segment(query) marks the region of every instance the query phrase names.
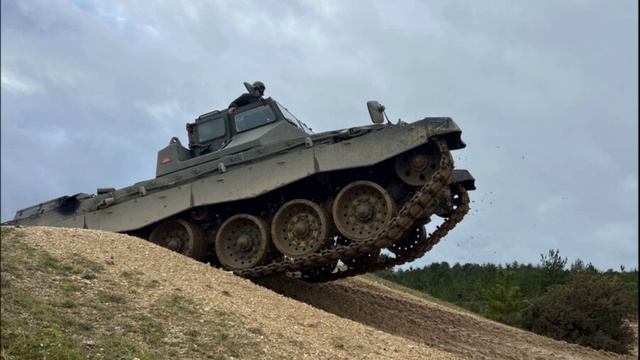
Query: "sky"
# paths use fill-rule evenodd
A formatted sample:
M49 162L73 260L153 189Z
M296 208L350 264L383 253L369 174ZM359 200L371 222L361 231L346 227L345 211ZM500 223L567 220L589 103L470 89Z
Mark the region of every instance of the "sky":
M539 263L540 255L556 248L570 263L579 258L601 269L638 268L638 2L633 0L445 1L117 1L67 0L45 1L1 0L1 221L11 220L17 210L64 195L95 192L97 187L123 187L155 177L156 154L174 135L186 144L185 124L201 114L225 107L244 90L242 82L264 81L267 95L277 99L317 132L370 124L365 101L377 100L385 105L390 119L411 122L430 116L450 116L459 124L467 148L453 152L456 167L468 169L477 180L469 215L427 255L409 265L416 267L433 262L466 263Z

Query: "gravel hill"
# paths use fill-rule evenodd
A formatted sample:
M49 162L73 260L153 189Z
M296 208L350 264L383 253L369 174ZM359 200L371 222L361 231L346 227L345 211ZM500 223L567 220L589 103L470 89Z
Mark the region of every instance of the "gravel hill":
M169 358L218 359L513 359L602 359L629 358L553 340L500 324L380 285L365 278L349 279L326 284L309 284L286 278L269 278L255 283L190 259L134 237L101 231L44 227L20 228L3 226L1 235L2 255L2 358L66 358L142 359Z

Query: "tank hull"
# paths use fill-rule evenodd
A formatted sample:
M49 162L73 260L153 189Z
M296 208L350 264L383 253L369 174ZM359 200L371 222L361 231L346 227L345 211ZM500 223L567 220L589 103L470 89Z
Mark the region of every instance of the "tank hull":
M273 145L271 149L250 149L240 153L226 156L167 176L137 183L131 186L96 196L80 194L58 198L29 208L19 210L11 223L32 226L40 225L96 229L118 232L128 232L140 229L195 207L218 204L254 198L314 175L348 169L366 168L426 144L432 136L440 136L446 138L450 149L459 149L465 146L460 137L461 130L451 118L426 118L410 124L369 126L342 130L289 140L285 143ZM68 205L69 201L75 203L72 210Z

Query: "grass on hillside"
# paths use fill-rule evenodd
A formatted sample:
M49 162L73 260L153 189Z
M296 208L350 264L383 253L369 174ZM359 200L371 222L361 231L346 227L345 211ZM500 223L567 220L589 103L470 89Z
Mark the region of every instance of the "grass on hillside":
M58 359L83 359L87 358L116 359L198 358L220 359L255 357L257 337L263 333L260 328L248 328L234 315L218 311L213 314L203 314L193 302L178 291L164 295L150 303L139 301L145 290L157 287L157 282L144 280L139 272L122 272L119 276L126 281L114 281L106 275L106 266L76 254L64 260L52 256L47 252L30 247L20 240L25 234L18 229L2 227L0 272L1 278L1 323L0 356L2 360L35 358Z

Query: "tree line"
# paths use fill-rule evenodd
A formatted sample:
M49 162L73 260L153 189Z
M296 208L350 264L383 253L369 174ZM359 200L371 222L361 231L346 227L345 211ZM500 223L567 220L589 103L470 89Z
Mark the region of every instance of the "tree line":
M457 263L452 266L446 262L434 263L423 267L376 272L379 277L425 293L500 322L525 329L546 336L600 349L627 354L632 348L635 337L627 324L627 320L638 321L638 269L627 271L622 265L618 272L612 269L601 271L579 259L567 267L567 259L560 256L559 250L549 250L548 254L541 254L539 264L522 264L515 262L506 265Z

